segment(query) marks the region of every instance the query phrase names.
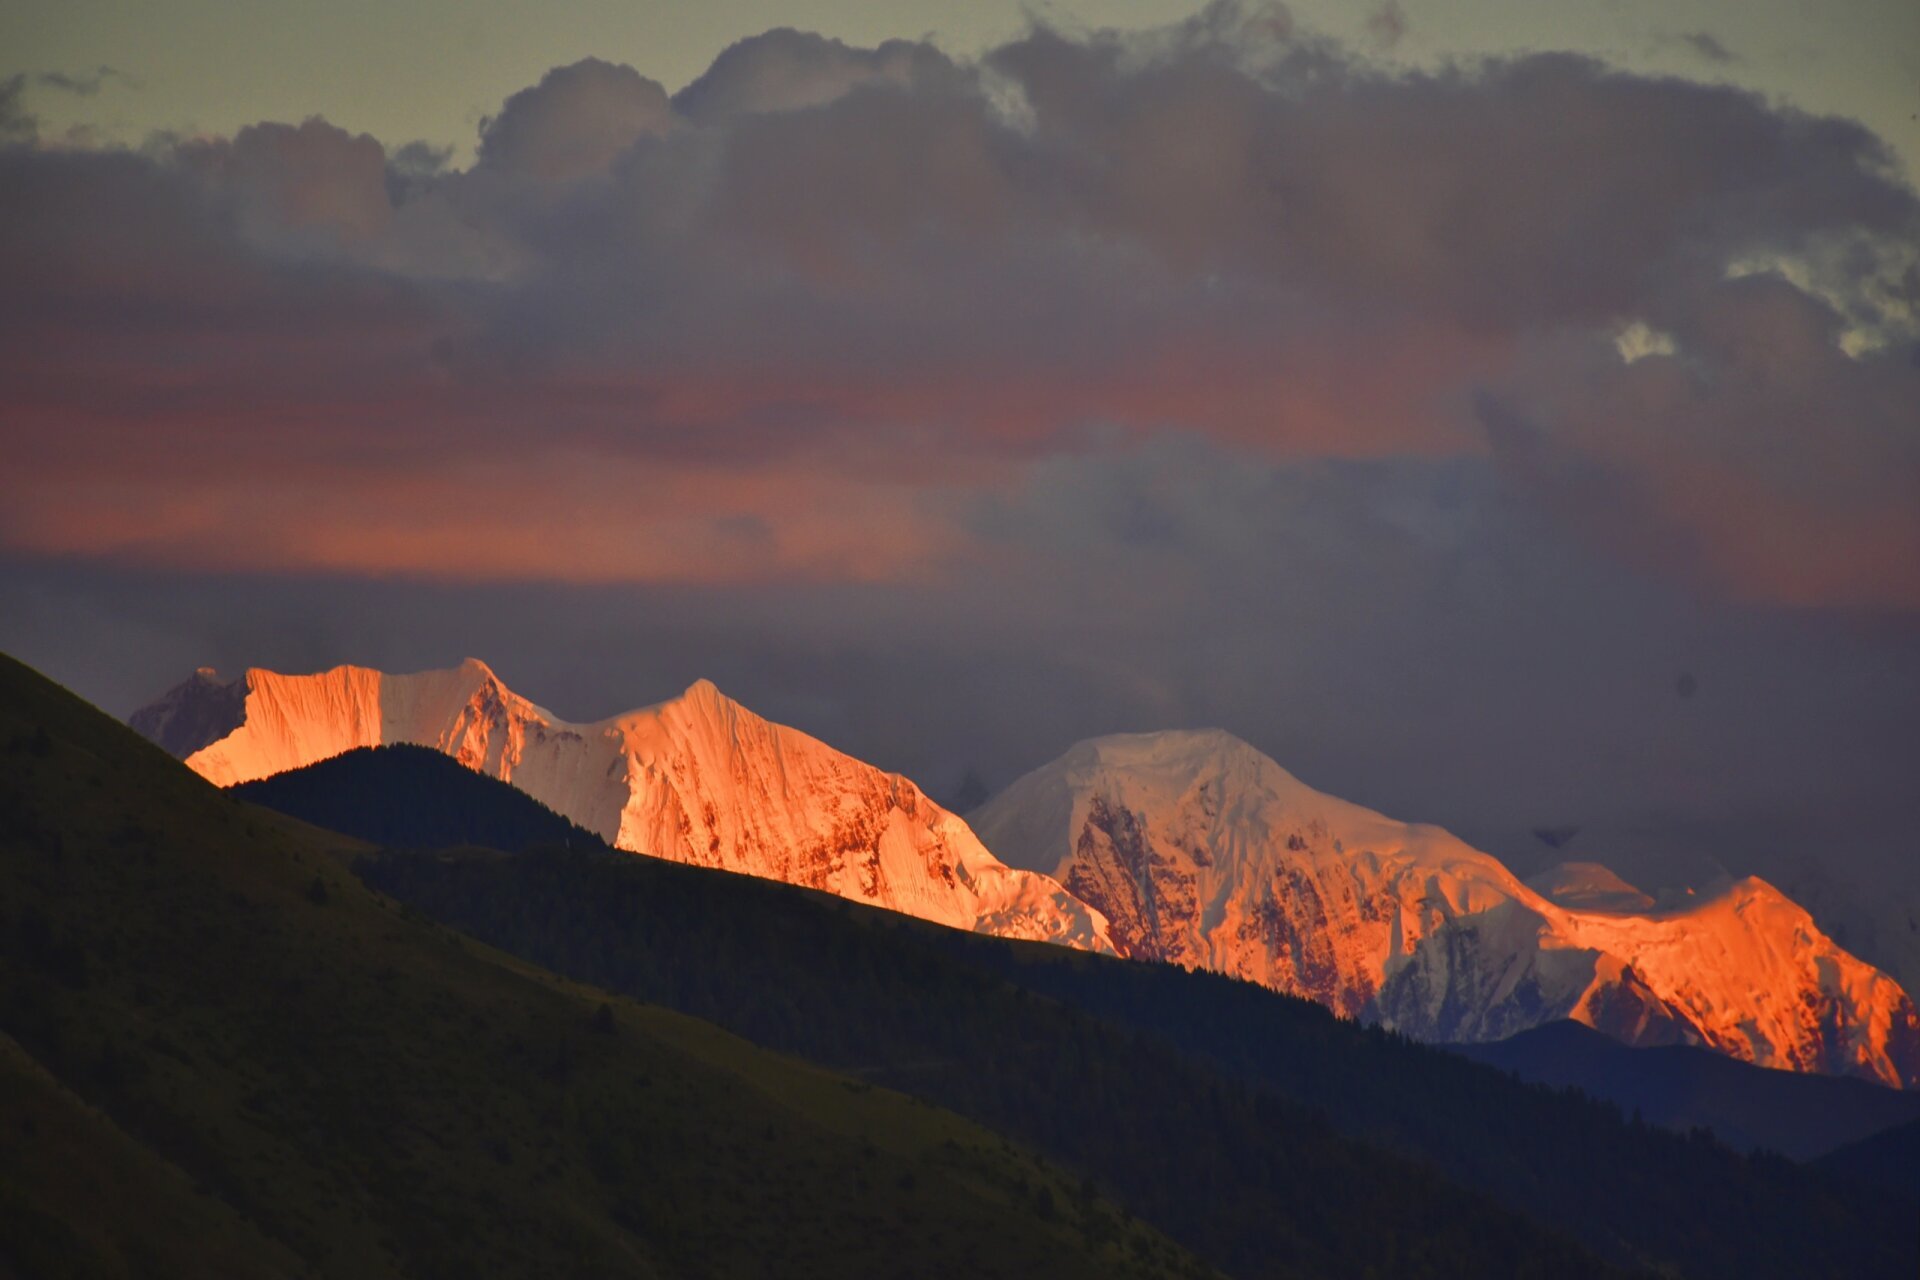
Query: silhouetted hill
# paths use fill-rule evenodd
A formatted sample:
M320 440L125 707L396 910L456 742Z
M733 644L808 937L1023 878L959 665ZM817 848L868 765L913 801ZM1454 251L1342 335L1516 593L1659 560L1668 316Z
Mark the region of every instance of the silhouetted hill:
M356 749L309 766L232 787L230 792L245 800L378 845L402 848L446 847L475 844L515 853L545 847L590 850L606 848L602 840L524 793L464 767L444 753L426 747L402 744Z
M1201 1275L1205 1269L1152 1230L990 1132L918 1101L765 1052L706 1023L565 982L415 916L369 891L329 857L310 829L221 794L136 735L9 659L0 659L0 1218L0 1274L26 1276L534 1276Z
M1611 1105L1514 1082L1498 1071L1334 1018L1321 1007L1227 978L952 931L784 885L628 855L496 857L397 855L360 863L368 882L425 911L558 971L713 1019L756 1040L916 1093L1032 1143L1111 1188L1135 1210L1237 1275L1256 1276L1301 1266L1331 1275L1574 1274L1583 1263L1423 1166L1575 1233L1620 1261L1696 1275L1910 1275L1913 1259L1894 1201L1836 1187L1779 1157L1744 1157L1712 1141L1628 1123Z
M1864 1081L1765 1069L1711 1052L1682 1046L1633 1049L1581 1024L1561 1020L1493 1043L1449 1046L1455 1053L1518 1075L1523 1080L1561 1088L1575 1088L1662 1127L1679 1131L1708 1127L1722 1141L1740 1150L1770 1149L1800 1160L1810 1160L1841 1146L1920 1117L1920 1093L1895 1090Z
M1914 1121L1880 1133L1829 1153L1818 1162L1819 1167L1835 1175L1867 1184L1890 1188L1920 1203L1920 1121ZM1909 1235L1920 1236L1920 1227L1916 1227Z

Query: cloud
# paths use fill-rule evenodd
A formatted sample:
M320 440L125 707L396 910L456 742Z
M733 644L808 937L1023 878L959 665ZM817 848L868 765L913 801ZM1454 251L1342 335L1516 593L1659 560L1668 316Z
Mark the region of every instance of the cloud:
M669 695L705 674L766 712L940 788L974 765L996 786L1088 734L1216 723L1248 737L1316 785L1534 857L1533 827L1578 823L1604 859L1610 833L1763 873L1762 854L1910 863L1920 701L1920 203L1882 141L1852 121L1807 116L1750 94L1549 53L1407 71L1312 34L1277 8L1218 4L1156 33L1028 31L968 62L911 41L864 49L785 31L738 44L674 100L632 68L591 60L556 69L501 105L464 170L440 147L355 134L319 119L120 150L44 144L25 105L30 77L0 83L0 644L124 712L198 664L436 666L478 651L527 692L582 720Z
M1725 65L1740 61L1716 36L1704 31L1695 31L1678 36L1677 41L1708 63Z
M1499 463L1546 505L1649 568L1678 569L1747 598L1805 605L1920 610L1920 432L1914 411L1920 380L1901 348L1850 356L1840 349L1841 315L1775 274L1732 279L1693 297L1672 318L1672 350L1626 361L1594 340L1543 351L1515 382L1506 404L1489 397L1480 408Z
M140 88L139 81L109 66L101 65L89 71L77 72L50 71L34 72L19 72L0 78L0 148L34 146L40 141L38 118L26 108L25 97L28 88L46 89L82 97L92 97L108 84L116 82L128 88ZM85 129L77 129L72 134L73 141L83 143L88 136Z
M537 85L508 97L500 112L482 123L478 160L483 167L550 180L572 178L604 169L612 159L640 138L670 128L673 118L665 90L630 67L589 58L548 72Z
M88 71L76 72L47 71L34 74L32 78L34 84L83 97L92 97L108 84L116 82L128 88L140 88L139 82L126 74L110 66L101 65Z
M261 243L307 244L315 237L351 242L371 240L386 231L394 212L388 189L388 160L382 143L367 134L352 135L316 117L296 126L265 122L241 129L232 140L191 141L182 147L179 159L234 204L246 233Z
M0 483L0 544L20 551L206 567L635 582L934 579L1001 546L965 514L1007 494L1039 459L1102 456L1171 433L1280 464L1403 459L1463 459L1642 573L1674 573L1700 593L1798 605L1914 610L1911 374L1920 208L1880 140L1853 122L1800 115L1733 88L1630 75L1587 59L1548 53L1424 71L1391 70L1295 26L1283 10L1222 4L1145 37L1036 28L966 64L912 41L864 49L784 29L740 42L674 99L631 67L590 59L551 71L485 122L474 167L311 120L130 152L8 153L1 207L20 229L0 256L5 421L25 464ZM1622 361L1622 333L1651 336Z
M673 96L674 110L699 125L711 125L744 115L797 110L820 106L861 88L888 87L905 91L962 82L965 74L940 52L928 44L892 39L874 49L861 49L815 34L780 28L736 42L723 51L707 71Z
M26 108L24 98L27 77L20 72L0 80L0 148L8 147L31 146L38 137L38 121Z
M1387 0L1368 17L1366 27L1369 36L1377 47L1390 50L1396 47L1405 35L1407 28L1407 20L1404 10L1397 0Z

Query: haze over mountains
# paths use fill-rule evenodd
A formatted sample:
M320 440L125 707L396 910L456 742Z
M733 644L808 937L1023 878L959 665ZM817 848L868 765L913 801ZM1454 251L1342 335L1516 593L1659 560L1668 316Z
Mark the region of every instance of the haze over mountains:
M974 815L980 836L905 779L858 762L799 732L765 721L701 681L676 700L588 725L571 725L507 689L482 663L400 677L351 666L305 677L253 670L228 685L203 671L133 718L133 725L221 786L267 776L364 746L411 741L516 785L620 849L799 884L961 928L1223 971L1434 1041L1486 1041L1568 1017L1632 1044L1697 1043L1760 1065L1912 1084L1920 1080L1920 1020L1897 982L1834 945L1800 908L1763 881L1749 878L1703 900L1661 910L1619 911L1621 888L1585 873L1615 896L1579 910L1527 887L1496 860L1436 828L1403 824L1312 790L1246 744L1219 732L1132 735L1086 742L1006 790Z

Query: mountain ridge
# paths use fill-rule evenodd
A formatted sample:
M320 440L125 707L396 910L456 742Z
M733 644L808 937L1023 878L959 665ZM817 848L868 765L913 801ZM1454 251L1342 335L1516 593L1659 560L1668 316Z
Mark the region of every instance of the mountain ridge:
M1628 1123L1612 1105L1520 1083L1454 1054L1337 1018L1320 1005L1216 974L956 931L789 885L657 860L547 848L518 855L389 852L356 861L360 876L418 910L560 972L711 1019L756 1041L914 1093L1033 1143L1071 1167L1095 1170L1139 1212L1238 1276L1263 1275L1280 1259L1329 1258L1297 1234L1302 1219L1327 1219L1305 1234L1323 1240L1359 1223L1325 1274L1420 1274L1417 1259L1476 1257L1477 1275L1520 1275L1519 1259L1491 1263L1482 1254L1496 1230L1431 1210L1424 1194L1385 1171L1328 1159L1328 1132L1416 1160L1579 1237L1618 1263L1668 1274L1745 1277L1785 1268L1804 1275L1907 1275L1913 1254L1892 1241L1884 1203L1870 1193L1844 1194L1777 1156L1740 1157L1715 1142ZM1864 1083L1763 1072L1698 1051L1717 1065L1783 1079L1785 1084L1905 1096ZM350 834L377 841L382 820L345 794L334 810L359 824ZM473 782L532 806L529 796L438 759L449 784ZM1401 1225L1411 1218L1446 1234L1409 1253ZM1248 1088L1284 1105L1263 1112ZM1572 1275L1571 1261L1546 1274Z
M566 980L425 919L370 891L337 860L340 838L222 794L127 729L8 658L0 661L0 1114L0 1273L39 1276L173 1275L411 1277L849 1275L1031 1276L1036 1266L1072 1275L1203 1276L1212 1269L1058 1170L952 1113L753 1045L711 1024Z
M1497 1040L1557 1018L1574 1018L1629 1044L1700 1044L1757 1065L1870 1078L1900 1087L1920 1083L1920 1015L1894 980L1842 950L1774 886L1752 877L1686 903L1617 911L1624 882L1606 882L1613 899L1584 909L1540 894L1494 858L1435 826L1402 822L1314 789L1241 740L1215 729L1092 738L1011 785L972 814L979 831L933 802L916 785L752 712L703 679L677 697L591 723L571 724L507 688L484 662L470 658L457 668L395 676L356 666L292 677L256 668L225 684L203 670L133 719L148 736L171 741L193 770L228 786L372 744L410 741L519 787L619 849L798 884L951 926L1235 974L1435 1042Z
M200 672L130 719L137 731L182 747L229 720L226 730L183 754L188 766L219 786L252 781L365 746L410 743L438 749L481 773L512 783L619 849L800 884L961 928L1111 952L1105 919L1045 875L1007 867L981 844L964 820L934 803L910 780L856 760L798 730L766 721L702 678L674 698L590 723L570 723L507 688L484 662L469 658L458 667L396 676L353 665L291 677L255 667L225 685Z
M1841 950L1775 887L1752 877L1685 904L1632 912L1563 907L1530 888L1497 860L1434 826L1404 823L1315 790L1249 745L1223 731L1172 731L1089 739L1010 785L970 815L982 838L1013 865L1046 871L1107 916L1115 938L1130 955L1219 969L1436 1042L1494 1040L1566 1016L1634 1044L1697 1043L1760 1065L1865 1077L1901 1086L1920 1083L1920 1018L1893 979Z

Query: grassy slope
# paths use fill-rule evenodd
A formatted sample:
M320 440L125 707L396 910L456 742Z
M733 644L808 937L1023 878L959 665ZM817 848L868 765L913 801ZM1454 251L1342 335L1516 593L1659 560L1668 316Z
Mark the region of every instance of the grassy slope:
M990 1133L919 1102L764 1052L707 1024L570 985L438 927L409 919L360 885L303 829L219 794L149 744L10 659L0 659L0 1023L0 1120L0 1256L24 1274L629 1275L1160 1275L1197 1273L1191 1258Z
M127 1272L215 1277L297 1273L298 1262L289 1251L252 1228L221 1200L205 1195L182 1172L139 1143L57 1081L9 1037L0 1035L0 1128L8 1146L6 1165L31 1172L31 1178L0 1178L0 1256L9 1257L20 1274L34 1277L123 1275Z

